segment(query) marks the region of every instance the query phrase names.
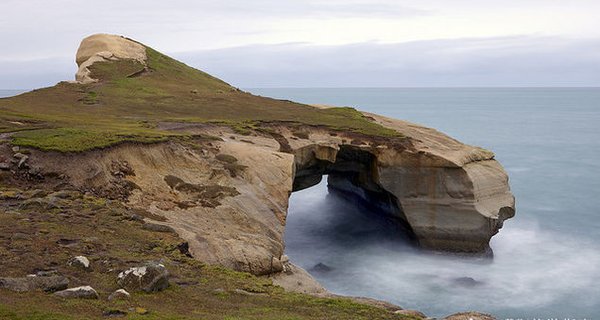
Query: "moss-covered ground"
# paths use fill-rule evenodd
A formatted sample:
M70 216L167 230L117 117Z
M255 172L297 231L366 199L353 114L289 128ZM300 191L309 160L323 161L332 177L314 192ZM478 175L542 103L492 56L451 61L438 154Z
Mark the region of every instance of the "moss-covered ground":
M82 84L62 82L53 87L36 90L15 97L0 99L0 133L17 132L13 137L13 144L34 147L44 150L71 151L75 152L104 147L126 141L155 142L175 137L180 134L158 129L157 125L162 121L175 122L217 123L232 127L235 131L248 133L266 123L275 122L329 127L334 130L341 130L376 136L399 137L398 133L374 123L354 109L345 107L325 109L320 109L293 102L262 97L243 92L218 79L166 56L147 47L147 66L132 60L125 60L95 63L91 68L92 77L101 81L91 84Z
M0 277L20 277L42 270L55 270L70 279L70 286L91 285L100 293L100 300L67 300L42 292L18 293L0 289L0 319L95 319L112 310L124 312L127 319L407 319L383 309L356 303L347 299L328 299L284 292L282 288L273 285L269 279L204 264L187 256L177 247L183 241L174 233L144 230L140 217L155 217L147 212L129 210L119 202L88 196L75 192L53 194L49 191L32 190L24 191L2 186L0 192ZM108 295L118 288L116 281L118 272L150 260L162 262L172 274L171 285L167 290L156 293L133 293L129 301L107 301ZM69 258L84 254L91 262L91 270L82 270L66 265ZM139 310L146 310L147 314L139 314Z

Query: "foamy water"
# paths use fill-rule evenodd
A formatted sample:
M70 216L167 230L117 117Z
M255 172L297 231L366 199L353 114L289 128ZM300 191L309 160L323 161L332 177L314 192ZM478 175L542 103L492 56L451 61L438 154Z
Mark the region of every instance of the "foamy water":
M308 270L329 289L340 294L368 296L389 300L407 308L419 309L431 316L441 316L464 310L488 311L501 318L574 318L600 319L600 174L600 88L515 88L398 89L372 88L367 89L251 89L259 94L304 102L349 106L430 126L468 143L492 149L509 174L511 187L517 199L517 216L509 221L491 243L495 256L493 260L471 259L425 253L408 248L389 226L379 224L376 214L370 214L332 196L328 197L325 184L292 195L286 234L287 252L290 257ZM316 263L323 263L332 268L330 272L310 271Z
M308 270L328 289L339 294L368 296L388 300L407 308L418 309L432 316L441 316L460 311L475 310L490 312L500 317L566 317L593 318L598 315L598 296L596 284L600 283L600 251L597 244L583 241L552 231L544 231L534 222L522 223L516 226L510 222L491 242L495 255L493 260L461 257L422 252L410 247L385 220L379 219L376 213L359 208L334 195L328 195L325 181L316 187L294 193L291 198L286 235L287 253L293 261ZM332 271L319 271L312 268L320 263L330 267Z
M464 310L488 311L501 318L555 318L600 319L600 160L600 89L589 88L491 89L373 89L250 89L256 93L304 102L355 106L368 111L421 123L439 130L470 144L482 146L493 150L510 175L512 189L517 199L517 217L508 221L491 243L495 256L493 260L461 258L421 252L410 247L397 229L376 214L356 207L328 193L324 184L292 194L286 233L287 253L293 261L305 268L330 290L342 294L374 297L394 302L406 308L421 310L430 316L441 316ZM319 263L327 265L331 271L310 270ZM0 97L19 93L0 90Z

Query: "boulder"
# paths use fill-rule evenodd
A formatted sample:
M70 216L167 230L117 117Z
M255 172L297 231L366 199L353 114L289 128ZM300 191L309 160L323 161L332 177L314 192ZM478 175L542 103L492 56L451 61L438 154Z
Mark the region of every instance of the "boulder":
M316 295L324 295L328 293L326 289L319 283L307 272L303 269L287 261L284 265L284 272L273 274L268 277L273 280L273 284L283 287L287 291Z
M122 289L118 289L109 295L108 299L109 301L118 300L126 300L130 299L131 296L126 290Z
M142 266L133 267L120 273L118 276L118 283L121 287L130 291L135 291L154 292L166 289L169 285L169 273L163 264L155 262L148 262Z
M15 154L14 155L15 160L16 158L18 168L19 168L23 167L25 163L26 163L29 158L30 157L26 155L21 153L17 153Z
M90 286L81 286L79 287L71 288L60 291L54 293L54 295L62 298L66 298L73 299L71 298L84 299L98 299L99 296L95 289Z
M272 268L273 272L280 272L284 270L283 264L280 259L276 258L277 257L272 257Z
M90 266L90 262L88 258L84 256L75 256L66 263L70 266L76 267L84 269L88 269Z
M318 263L309 270L313 272L325 273L331 271L332 271L332 269L331 267L327 265L322 263Z
M69 281L66 277L52 274L47 276L30 275L26 277L16 278L0 278L0 288L18 292L25 292L37 290L40 290L48 292L52 292L65 289L68 287Z
M76 80L81 83L92 83L98 81L98 79L92 79L89 67L97 62L110 61L126 59L137 61L145 65L147 59L146 52L146 48L142 45L138 43L121 36L104 34L96 34L83 39L76 55L76 62L79 67L76 76Z
M484 283L480 281L474 279L470 277L460 277L452 280L453 284L464 287L469 288L470 288L483 285Z

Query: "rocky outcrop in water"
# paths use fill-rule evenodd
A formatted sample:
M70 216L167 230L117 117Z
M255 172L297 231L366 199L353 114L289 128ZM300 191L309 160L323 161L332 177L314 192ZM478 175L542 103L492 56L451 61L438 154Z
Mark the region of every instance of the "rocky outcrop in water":
M280 261L284 251L283 234L285 228L288 199L291 192L316 185L326 173L331 187L369 202L404 226L423 248L456 252L489 253L489 240L502 226L503 221L514 215L514 200L508 185L508 177L491 152L462 144L434 130L405 122L372 116L378 121L401 132L409 138L401 145L387 144L385 139L336 133L333 137L330 131L322 128L304 128L308 135L306 139L297 138L285 125L275 125L270 129L278 132L278 140L285 139L290 150L282 152L281 144L271 136L258 132L253 135L240 135L228 128L210 125L190 126L170 126L171 130L222 137L218 140L198 141L199 147L191 147L175 142L152 145L124 145L105 150L90 151L76 156L33 151L29 159L32 164L54 174L67 176L76 187L116 196L126 195L130 207L150 213L152 218L144 220L176 232L188 243L191 256L208 263L217 264L260 275L283 271ZM109 170L115 161L127 162L135 174L116 176ZM222 155L236 159L237 170L235 176ZM65 167L63 163L77 163L82 165ZM120 185L135 186L131 189L121 189ZM176 187L168 185L176 177Z

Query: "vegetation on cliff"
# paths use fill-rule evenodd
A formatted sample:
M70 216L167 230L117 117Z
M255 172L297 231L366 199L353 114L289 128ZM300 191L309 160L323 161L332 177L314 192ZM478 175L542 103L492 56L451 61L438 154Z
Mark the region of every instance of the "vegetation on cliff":
M231 270L201 262L202 258L192 256L189 243L182 239L164 217L124 202L137 185L123 177L134 174L128 163L115 160L105 167L111 178L100 187L87 183L102 176L88 164L98 162L78 163L76 157L111 152L107 150L76 154L49 153L36 151L80 152L111 146L125 142L152 143L176 139L197 152L194 156L211 157L209 153L218 151L213 143L222 139L207 134L183 132L172 128L174 124L229 127L238 134L274 139L283 148L290 145L272 127L285 125L300 139L308 138L305 127L326 127L333 137L337 130L363 135L391 138L403 138L395 131L381 126L352 108L317 108L293 102L256 96L239 90L220 80L168 57L145 46L146 58L144 62L133 59L109 59L89 65L89 77L100 81L89 83L69 82L0 100L0 319L89 319L119 316L135 319L409 319L414 317L393 313L399 308L360 303L366 301L332 297L323 298L302 294L286 292L269 278ZM131 291L128 299L113 300L109 297L123 287L119 274L149 263L159 265L170 273L169 285L156 292ZM202 200L201 207L216 208L220 196L235 196L239 194L234 186L188 183L169 172L163 182L174 192L188 192ZM214 159L226 171L212 170L211 178L237 177L249 168L232 155L220 153ZM94 292L91 299L67 299L61 292L87 287ZM52 288L37 286L51 279L58 281ZM49 169L55 163L70 171L65 173ZM85 174L78 176L73 169L76 165L85 168ZM187 208L196 204L188 201L177 203ZM84 185L75 183L73 177L84 179ZM73 261L83 264L84 268L73 265Z
M150 143L180 136L180 134L160 129L159 124L163 122L215 123L229 126L240 132L249 132L266 123L278 122L293 125L325 126L335 130L351 131L368 135L391 137L400 137L397 132L378 125L354 109L345 107L321 109L289 101L260 97L241 91L218 79L146 47L147 61L145 65L135 60L124 60L97 62L90 67L92 77L101 81L89 84L62 82L53 87L36 90L15 97L0 99L0 133L17 132L13 136L13 144L47 150L74 152L104 147L127 141Z
M60 191L24 190L2 187L0 193L0 266L1 277L18 277L38 271L54 272L68 276L71 286L91 285L99 292L100 300L64 299L41 292L17 293L0 288L0 319L90 319L101 318L105 315L124 315L132 319L408 319L383 309L354 302L348 299L328 299L284 292L282 288L271 285L271 280L214 266L207 266L189 256L180 238L175 233L146 229L142 218L161 219L145 211L131 211L118 202L86 195L73 191ZM149 260L160 260L171 272L171 286L160 293L132 293L130 300L110 301L105 298L117 288L117 274L133 264ZM89 271L67 265L70 258L83 254L91 261Z

